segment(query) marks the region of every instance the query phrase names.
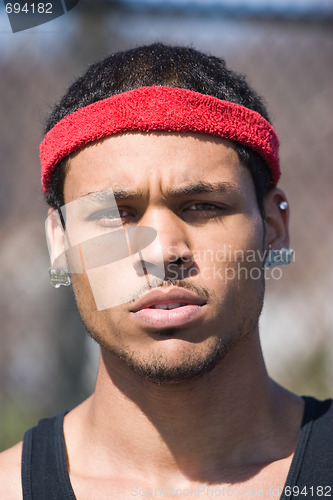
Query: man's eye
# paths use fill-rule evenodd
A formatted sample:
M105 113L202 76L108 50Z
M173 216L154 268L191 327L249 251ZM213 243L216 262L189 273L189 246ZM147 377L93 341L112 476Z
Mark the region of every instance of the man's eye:
M129 219L134 214L125 209L121 209L117 210L112 210L100 211L93 214L86 219L91 222L91 221L95 222L99 225L105 227L117 227L121 225L124 221Z
M199 203L195 203L187 207L186 210L193 211L204 211L202 212L210 211L221 212L223 209L223 207L220 207L210 203L205 202L201 202Z
M183 214L183 218L190 223L202 223L210 221L215 221L219 220L221 216L224 216L227 212L227 207L207 202L197 202L192 204L184 207Z

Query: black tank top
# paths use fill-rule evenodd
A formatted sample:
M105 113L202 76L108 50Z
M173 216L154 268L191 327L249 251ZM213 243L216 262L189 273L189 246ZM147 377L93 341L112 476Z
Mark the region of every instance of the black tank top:
M333 499L333 400L319 401L311 397L304 397L305 403L305 410L296 448L285 485L281 491L272 490L271 497L283 500L295 499L299 500L308 499L318 500L320 497L324 500L328 498ZM63 429L63 420L66 413L65 411L53 417L40 420L37 426L28 430L24 435L22 457L22 478L23 500L76 500L70 481L67 464L67 457Z

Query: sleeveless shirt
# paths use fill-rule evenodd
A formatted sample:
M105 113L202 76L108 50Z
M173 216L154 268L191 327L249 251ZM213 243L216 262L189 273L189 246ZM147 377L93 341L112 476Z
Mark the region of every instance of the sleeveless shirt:
M322 401L304 395L305 405L303 419L294 455L284 487L277 491L272 489L271 496L281 500L298 499L296 500L311 499L315 500L333 498L333 399ZM69 476L67 464L67 455L63 429L63 421L67 410L53 417L40 420L37 426L26 431L23 441L22 462L22 478L23 500L76 500Z

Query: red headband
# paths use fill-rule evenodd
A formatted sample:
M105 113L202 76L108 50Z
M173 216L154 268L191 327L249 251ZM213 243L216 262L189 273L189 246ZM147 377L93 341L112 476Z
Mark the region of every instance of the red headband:
M46 134L40 146L43 191L47 191L54 168L61 160L73 152L89 143L119 132L132 130L147 131L157 130L187 132L196 132L214 135L235 141L256 151L267 163L274 185L278 182L280 175L278 152L279 142L273 127L258 113L243 106L186 89L155 86L139 88L115 95L79 109L61 120Z

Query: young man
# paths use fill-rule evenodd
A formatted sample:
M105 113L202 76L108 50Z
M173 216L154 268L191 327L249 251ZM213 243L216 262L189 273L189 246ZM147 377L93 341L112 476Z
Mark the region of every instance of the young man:
M71 282L81 317L90 335L99 343L101 354L95 393L74 410L43 421L25 434L24 441L1 455L1 498L100 500L137 497L215 497L308 498L331 497L333 480L332 400L322 402L290 393L268 377L259 343L258 322L263 303L266 268L290 263L288 224L289 207L285 195L279 188L278 140L260 99L241 76L227 69L224 62L191 49L152 45L113 55L92 67L74 83L50 117L41 149L44 193L49 204L48 237L52 266L50 276L54 286Z

